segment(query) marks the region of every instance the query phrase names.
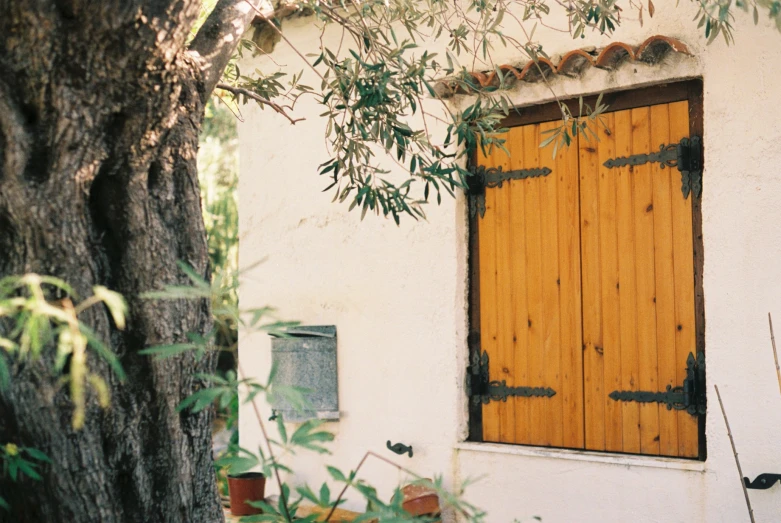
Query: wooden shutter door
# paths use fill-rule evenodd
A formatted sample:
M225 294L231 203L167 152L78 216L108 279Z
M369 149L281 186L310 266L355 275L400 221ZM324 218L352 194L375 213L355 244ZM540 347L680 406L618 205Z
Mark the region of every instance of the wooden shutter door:
M695 353L695 306L692 227L692 197L684 198L681 189L681 173L675 168L661 168L659 163L608 168L603 165L607 159L658 151L661 144L672 144L689 135L688 102L684 101L609 113L605 116L608 130L598 129L600 141L579 139L582 262L583 340L585 407L585 444L587 449L686 457L698 457L698 425L696 419L684 411L668 410L664 404L615 401L608 396L612 391L664 391L667 386L675 387L683 384L688 353Z
M551 157L551 148L541 149L542 131L557 126L556 122L511 128L506 145L511 155L495 149L488 158L478 152L478 164L487 167L502 167L504 171L548 167L553 171L546 176L504 181L500 187L487 187L485 191L485 215L478 220L480 336L481 348L489 355L489 380L506 381L508 386L551 387L556 393L551 397L509 397L506 401L492 401L482 407L483 441L582 448L584 442L583 413L579 222L578 205L578 147L562 148L555 159Z

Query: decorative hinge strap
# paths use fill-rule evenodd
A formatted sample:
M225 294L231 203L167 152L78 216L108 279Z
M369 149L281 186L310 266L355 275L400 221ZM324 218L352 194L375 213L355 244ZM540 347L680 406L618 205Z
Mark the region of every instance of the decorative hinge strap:
M471 364L468 368L466 388L468 397L475 405L486 404L492 401L502 401L506 402L508 397L552 397L557 393L549 387L530 387L522 386L518 387L508 386L506 380L494 381L489 380L488 354L483 350L482 354L479 350L472 352Z
M691 352L687 359L686 377L681 387L672 387L668 384L664 392L648 391L615 391L609 394L610 398L616 401L665 404L668 410L685 410L695 417L706 413L705 362L704 355L701 351L696 358Z
M517 180L546 176L552 172L551 168L546 167L505 171L501 166L487 168L483 166L477 166L470 169L471 174L467 180L468 195L472 196L470 206L470 212L472 216L479 214L482 218L485 213L485 187L493 188L496 187L501 188L504 181Z
M691 193L696 197L700 197L702 188L702 139L697 135L690 138L683 138L679 143L667 145L662 144L657 152L620 157L607 160L603 165L608 168L627 166L636 166L648 163L660 163L660 168L671 167L677 167L681 174L681 190L685 200Z

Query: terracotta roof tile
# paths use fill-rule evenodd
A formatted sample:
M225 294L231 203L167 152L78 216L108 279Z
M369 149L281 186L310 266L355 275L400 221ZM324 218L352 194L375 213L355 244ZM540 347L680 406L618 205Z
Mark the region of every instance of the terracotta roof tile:
M542 56L535 62L531 60L523 64L515 65L503 64L498 67L506 81L512 75L515 79L530 82L539 82L544 77L559 75L577 77L587 68L592 66L611 71L627 61L639 61L651 64L659 63L669 52L692 55L687 46L679 40L667 36L657 35L649 38L636 47L623 42L614 42L602 49L576 49L566 53L556 63ZM499 76L495 70L491 71L468 73L475 88L466 89L463 82L458 82L452 79L444 79L438 83L437 93L442 97L448 97L457 94L466 94L480 88L499 87Z

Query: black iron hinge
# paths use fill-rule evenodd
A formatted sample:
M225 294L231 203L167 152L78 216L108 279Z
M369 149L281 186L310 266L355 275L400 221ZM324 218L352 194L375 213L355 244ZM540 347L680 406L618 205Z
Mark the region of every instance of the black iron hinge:
M546 176L552 172L551 168L546 167L505 171L501 166L487 168L483 166L474 166L469 169L470 175L467 179L467 184L468 194L472 196L470 206L470 212L473 217L479 213L480 217L483 217L485 213L485 188L502 187L503 182L511 180L519 180Z
M508 397L552 397L557 393L549 387L530 387L522 386L518 387L508 386L505 380L489 381L489 362L488 353L478 351L472 352L471 364L468 368L466 387L468 396L474 405L487 404L491 401L502 401L506 402Z
M691 194L699 198L702 188L702 140L698 135L690 138L683 138L679 143L667 145L662 144L657 152L620 157L607 160L603 165L608 168L619 167L628 165L633 166L659 162L661 168L670 167L677 167L681 174L682 185L681 190L685 200Z
M704 354L700 351L696 358L691 352L687 359L686 377L682 386L676 387L667 386L666 391L661 392L643 391L615 391L609 394L610 398L617 401L648 403L659 403L666 404L668 410L686 410L690 415L697 416L705 414L706 410L705 365Z

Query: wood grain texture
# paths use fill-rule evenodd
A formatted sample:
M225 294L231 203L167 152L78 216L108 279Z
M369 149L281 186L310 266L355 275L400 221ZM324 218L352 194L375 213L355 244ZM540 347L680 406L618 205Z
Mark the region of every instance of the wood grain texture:
M482 410L484 440L523 444L583 447L582 374L580 331L580 304L577 148L563 148L555 159L550 156L551 149L540 150L543 129L551 128L549 124L514 128L508 133L506 145L511 152L510 158L499 151L478 159L486 167L503 166L506 170L547 166L554 170L549 176L504 182L501 187L486 189L486 214L478 223L479 230L481 333L482 348L489 354L491 379L506 380L509 386L550 387L557 392L553 397L509 398L507 402L492 402ZM566 290L566 299L562 299L562 285Z
M615 168L617 196L617 241L620 248L618 259L619 278L617 283L619 306L619 315L618 319L620 336L621 366L621 390L638 390L639 380L639 359L637 337L636 278L635 235L632 212L634 200L632 186L632 172L630 166ZM640 453L640 407L638 403L621 402L622 414L623 452ZM616 154L619 158L632 154L632 132L631 111L627 110L614 114L614 132L616 144Z
M546 355L550 353L550 358L545 360L548 371L546 379L557 391L552 407L554 418L560 414L561 418L548 425L550 439L553 445L571 448L583 448L584 442L582 340L582 329L580 261L578 152L575 146L558 150L556 157L551 159L553 172L547 184L547 216L551 217L544 232L548 253L545 258L548 271L543 283L547 288L546 296L557 299L557 305L545 305L551 320L545 324L554 326L545 340L552 339L556 342L546 346ZM558 122L541 124L541 138L547 136L545 132L554 129ZM549 147L541 150L542 162L547 162L553 149ZM555 236L558 240L556 245L552 240Z
M510 227L511 207L509 184L500 189L492 189L495 198L496 278L496 303L497 329L496 350L498 358L490 363L491 380L506 380L508 384L517 383L514 373L514 363L515 353L512 336L515 309L513 301L513 270L511 256L511 231ZM510 442L515 441L515 402L502 402L497 404L499 423L499 441ZM492 153L492 162L494 166L509 170L509 156L496 147Z
M684 199L680 190L680 176L673 175L671 183L671 194L673 229L673 262L675 305L675 349L677 364L676 370L678 384L682 384L685 377L686 357L696 351L695 292L692 221L692 196ZM682 457L697 457L699 453L699 433L697 420L686 413L678 412L678 455ZM689 134L688 107L687 102L678 102L670 105L670 137L674 142Z
M509 386L544 386L557 390L554 398L510 398L506 404L483 407L485 440L490 441L681 457L698 457L700 449L697 419L684 412L667 410L664 405L614 401L608 395L615 390L660 391L683 384L687 354L695 351L697 336L692 199L682 198L679 170L654 164L608 168L603 165L606 159L658 151L661 144L675 143L690 133L688 101L615 111L606 115L602 125L593 127L600 140L580 138L552 158L549 148L540 150L538 144L558 123L531 124L509 130L507 144L512 156L483 158L484 165L516 169L549 166L553 171L550 176L509 182L486 192L487 215L480 221L481 339L491 358L491 379L506 379Z
M678 325L684 322L693 325L694 306L691 228L691 207L681 198L679 171L651 163L607 169L603 164L607 159L656 151L661 144L675 143L687 134L686 101L614 112L603 119L610 132L598 128L599 142L580 140L580 158L584 369L586 445L588 449L671 456L695 457L698 443L695 420L688 414L667 410L665 405L613 401L608 395L615 390L664 391L667 385L673 387L682 385L687 353L679 354L677 339L687 335ZM681 271L690 275L686 284L676 285L675 262L678 257ZM690 316L679 321L675 310L683 311Z
M542 253L543 241L541 229L541 209L540 204L541 178L523 179L525 196L524 206L526 230L526 270L528 317L527 321L528 385L536 387L545 386L544 373L543 332L544 324L542 301L543 297L542 266L543 266ZM529 439L527 443L538 445L545 445L547 411L550 402L540 398L520 398L515 401L528 401L530 410ZM538 157L540 138L538 125L523 126L524 148L522 154L524 166L533 167L538 166Z
M584 396L585 404L585 436L586 448L594 450L606 450L605 429L606 425L605 412L604 365L604 346L602 334L602 318L600 240L599 176L600 168L598 151L594 143L579 139L579 153L580 199L582 297L583 323Z
M512 239L512 283L514 316L513 320L512 341L514 349L514 376L518 384L529 384L527 332L528 328L528 318L526 264L526 232L524 204L525 200L525 184L521 181L513 181L508 187L512 208L510 220L510 227ZM515 443L524 443L529 441L530 429L530 401L512 401L515 405ZM524 164L524 156L518 152L523 151L524 143L523 128L517 127L509 130L507 146L510 151L515 152L510 158L511 169L522 169Z
M677 379L677 368L685 362L676 357L675 342L675 304L673 266L673 231L672 208L671 198L681 197L680 192L671 193L672 180L681 176L676 169L662 169L655 166L653 170L653 193L656 313L658 376L658 384L659 390L680 385ZM660 455L678 455L678 412L659 406L659 435ZM668 105L657 105L650 108L652 144L668 144L673 143L670 136L670 118Z
M499 362L498 345L497 279L496 236L497 221L496 202L497 190L486 190L485 199L485 213L478 223L479 230L480 284L479 304L481 313L480 336L481 350L486 352L489 356L490 364L490 379L496 379L496 369ZM500 429L500 406L496 401L483 406L483 440L488 441L499 441ZM493 167L493 159L483 157L478 160L480 165Z
M595 126L599 137L598 148L599 177L598 181L599 201L600 276L602 325L603 381L605 393L602 398L604 402L605 430L605 450L616 451L623 451L622 406L607 396L611 391L621 389L621 366L619 288L618 258L621 252L617 237L616 202L616 173L603 167L603 163L616 155L615 134L610 130L615 124L614 114L608 114L604 122L605 126Z
M635 231L636 278L637 334L639 358L639 390L659 391L656 333L655 275L654 270L654 232L652 182L655 166L648 163L634 167L632 180L634 197L633 212ZM659 454L659 405L655 403L645 403L640 405L640 438L641 454ZM631 111L633 155L659 149L650 142L650 108L638 108Z

